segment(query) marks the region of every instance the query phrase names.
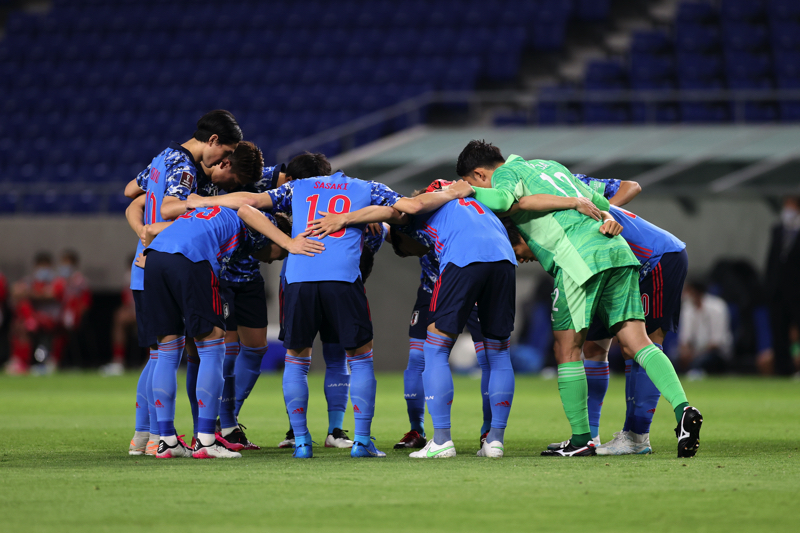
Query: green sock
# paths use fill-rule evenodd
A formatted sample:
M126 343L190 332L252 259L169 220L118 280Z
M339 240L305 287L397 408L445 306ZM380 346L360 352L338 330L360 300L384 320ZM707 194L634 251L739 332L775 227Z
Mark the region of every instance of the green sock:
M674 409L677 421L680 422L684 407L689 405L683 388L672 364L664 353L652 344L637 352L634 359L646 372L650 379Z
M558 365L558 383L560 396L564 410L572 429L571 443L576 446L584 446L591 438L589 423L587 403L588 399L588 387L584 367L582 361L577 361Z

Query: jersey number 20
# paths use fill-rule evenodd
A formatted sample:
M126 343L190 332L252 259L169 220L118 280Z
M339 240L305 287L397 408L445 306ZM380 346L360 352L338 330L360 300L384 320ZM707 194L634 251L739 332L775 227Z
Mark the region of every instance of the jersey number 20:
M326 212L337 214L349 213L351 208L351 201L346 195L335 195L330 200ZM306 201L309 203L308 222L307 228L311 226L311 222L316 219L319 198L319 194L315 194L307 197ZM342 229L330 234L329 237L339 238L346 234L346 228ZM336 209L339 201L342 201L341 210Z

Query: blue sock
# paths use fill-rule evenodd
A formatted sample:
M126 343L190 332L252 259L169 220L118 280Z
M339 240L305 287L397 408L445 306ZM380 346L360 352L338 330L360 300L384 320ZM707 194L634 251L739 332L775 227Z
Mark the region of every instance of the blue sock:
M177 392L177 371L185 345L185 337L181 336L172 341L158 344L158 360L153 373L153 389L160 436L175 436L176 432L174 427L175 409L175 403Z
M450 352L456 340L429 331L423 348L425 367L423 374L423 382L427 407L434 425L434 442L440 445L450 440L449 436L451 425L450 414L454 396L454 388L452 376L448 362Z
M481 369L481 391L482 405L483 421L481 429L481 435L488 433L491 428L492 417L491 402L489 392L489 383L491 372L485 344L483 341L474 343L478 363Z
M200 362L199 357L192 355L187 355L187 364L186 385L187 395L189 400L193 423L193 435L196 436L198 431L198 420L197 385L197 380Z
M634 408L634 401L635 379L636 375L633 369L634 359L625 360L625 385L626 407L626 413L625 422L623 427L623 431L629 431L631 426Z
M307 422L308 396L308 383L307 379L311 358L293 356L287 353L285 357L285 365L283 377L283 391L285 403L293 431L295 436L296 444L305 443L297 441L297 437L303 437L308 435Z
M347 356L347 361L350 366L351 374L350 389L351 401L353 405L354 419L355 423L354 440L366 446L370 444L371 425L374 414L376 391L376 382L373 363L373 351L371 350L362 354Z
M607 361L599 362L588 360L584 360L584 366L588 388L588 403L587 401L590 430L592 438L599 436L599 424L603 402L609 386L609 365Z
M154 435L159 435L159 429L156 406L155 405L155 399L153 391L153 378L158 360L158 349L150 349L150 355L149 364L150 368L147 376L146 391L148 405L150 426L149 432Z
M149 432L150 427L149 406L147 395L147 388L148 378L154 364L153 360L149 358L143 370L137 383L135 410L135 432Z
M404 380L404 394L407 404L407 409L410 426L411 431L417 431L420 435L424 435L424 421L425 407L424 390L422 376L424 369L424 355L423 351L424 341L419 339L410 338L409 358L407 368L404 372L403 376Z
M510 357L510 337L501 340L491 339L484 339L486 354L491 371L488 386L492 415L491 428L487 436L487 442L499 441L503 442L505 430L513 401L515 386L515 379Z
M342 429L343 422L348 400L348 395L350 383L350 376L347 366L347 356L345 350L337 343L323 343L323 355L326 366L324 389L328 409L329 435L336 428Z
M268 348L267 346L253 348L241 345L239 354L236 359L234 373L236 377L235 382L235 407L234 414L237 419L242 405L251 392L259 377L261 372L261 366L262 360Z
M225 343L223 366L223 374L224 382L219 415L221 428L232 428L237 426L235 412L235 364L240 347L238 342Z
M632 420L631 431L638 434L644 434L649 433L651 423L659 400L661 395L659 391L648 376L645 370L638 364L634 362L635 376L634 407ZM663 351L663 347L658 344L654 344L657 348Z
M223 372L223 364L225 353L224 337L216 339L195 342L200 360L197 381L198 422L197 429L198 434L215 434L216 420L220 411L220 399L222 395L224 383Z

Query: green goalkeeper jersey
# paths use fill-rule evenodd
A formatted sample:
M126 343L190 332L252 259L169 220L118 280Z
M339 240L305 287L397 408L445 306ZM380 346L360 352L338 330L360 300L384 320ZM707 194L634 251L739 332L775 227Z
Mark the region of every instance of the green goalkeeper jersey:
M628 266L640 266L638 261L623 238L619 236L609 237L598 232L602 223L572 209L547 213L519 211L512 216L522 235L545 270L554 277L561 268L574 282L581 285L594 275L610 268ZM590 198L603 212L609 209L608 201L573 177L569 170L555 161L537 160L526 161L519 156L510 155L504 164L495 170L492 179L492 189L476 189L475 198L494 211L501 212L508 210L514 202L525 196L540 194Z

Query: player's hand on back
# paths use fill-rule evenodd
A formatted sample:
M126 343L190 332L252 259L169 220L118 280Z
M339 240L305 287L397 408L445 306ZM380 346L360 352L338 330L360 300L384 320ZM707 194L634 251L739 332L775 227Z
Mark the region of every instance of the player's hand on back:
M324 252L325 247L323 243L316 239L309 239L308 237L312 234L312 230L309 229L291 240L291 244L287 249L289 253L297 255L304 255L312 257L316 254Z
M453 191L456 195L457 198L465 198L474 195L474 189L470 184L463 180L459 180L448 187L448 190Z
M381 223L371 223L366 225L366 232L371 235L378 235L382 234L383 228L383 224Z
M136 258L136 259L134 264L138 267L143 268L145 268L145 266L146 256L140 253Z
M601 218L605 221L599 228L600 233L612 237L618 235L622 232L623 226L616 221L608 212L601 211Z
M596 220L601 220L601 212L593 202L589 198L581 197L580 198L576 198L577 202L577 206L575 209L579 212Z
M329 234L337 232L346 226L346 216L343 214L338 214L321 211L317 212L323 216L322 218L311 221L308 226L311 231L311 234L321 239Z

